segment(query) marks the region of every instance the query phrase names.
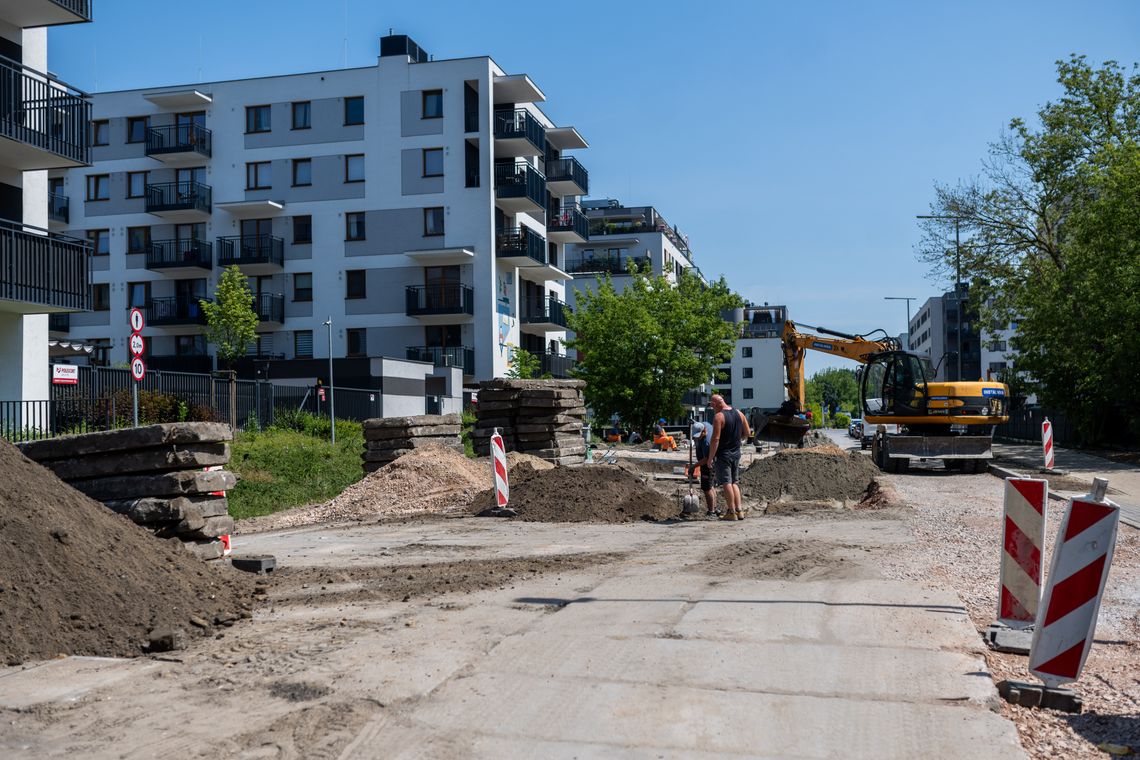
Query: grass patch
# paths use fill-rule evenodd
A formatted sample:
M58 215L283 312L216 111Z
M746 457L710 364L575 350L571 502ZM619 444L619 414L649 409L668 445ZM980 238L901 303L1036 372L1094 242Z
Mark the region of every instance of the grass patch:
M363 443L362 427L359 423L337 420L337 442L335 447L328 442L328 421L321 425L302 420L289 420L302 429L274 427L261 432L242 433L233 444L231 460L227 468L240 476L236 487L229 492L229 512L236 520L268 514L295 507L327 501L361 478L361 450Z

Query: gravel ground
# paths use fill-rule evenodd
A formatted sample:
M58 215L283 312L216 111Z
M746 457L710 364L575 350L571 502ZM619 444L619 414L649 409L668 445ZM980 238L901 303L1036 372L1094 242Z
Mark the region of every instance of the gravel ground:
M1022 743L1031 758L1104 758L1114 756L1140 757L1140 532L1122 524L1102 605L1095 640L1081 679L1073 687L1084 699L1084 714L1074 715L1048 710L1021 708L1002 702L1001 712L1016 723ZM883 570L889 577L926 580L935 585L950 584L962 598L980 635L994 620L996 612L1003 482L991 475L949 475L941 471L919 471L905 476L885 476L896 488L902 499L913 507L908 519L919 540L915 545L883 559ZM986 651L987 663L996 680L1034 680L1027 672L1027 657ZM1049 558L1065 504L1050 499L1046 537Z

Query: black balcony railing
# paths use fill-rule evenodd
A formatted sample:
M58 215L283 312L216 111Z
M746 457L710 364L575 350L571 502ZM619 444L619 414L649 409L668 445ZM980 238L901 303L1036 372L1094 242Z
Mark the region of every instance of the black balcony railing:
M541 153L545 146L545 129L534 116L525 110L521 109L512 111L499 111L494 114L494 139L526 139L533 145L536 153Z
M540 362L540 370L541 374L548 374L555 378L564 379L572 377L572 371L576 365L576 361L567 356L546 352L538 355Z
M561 206L553 205L549 212L546 225L548 233L561 232L573 233L577 235L584 241L589 239L589 221L577 204L565 204Z
M81 311L90 309L89 282L89 245L84 241L52 233L44 229L6 220L0 220L0 299Z
M149 299L146 303L146 323L155 326L184 325L206 324L205 313L200 304L200 300L212 300L193 297L164 297Z
M590 273L606 273L618 275L627 274L632 266L639 270L643 270L650 266L650 260L648 256L633 257L627 256L608 257L604 256L584 256L580 254L567 256L564 271L571 274Z
M152 127L148 128L146 134L146 154L150 156L168 154L194 152L206 157L212 156L212 131L196 123L175 125Z
M473 288L456 283L443 283L406 287L406 315L411 316L440 315L473 315Z
M69 197L65 195L56 193L49 193L49 199L48 216L50 220L65 223L69 223Z
M51 313L49 316L49 331L54 332L70 332L70 313Z
M543 174L530 165L524 162L496 164L494 168L496 197L502 199L511 199L522 198L530 200L541 209L547 208L548 192L546 188L546 181Z
M152 184L146 184L146 211L152 213L171 211L197 211L208 214L212 206L212 188L204 183L189 181Z
M218 265L224 267L235 265L267 264L280 266L284 264L283 239L269 235L245 235L245 236L218 237Z
M76 164L90 164L89 128L91 103L87 94L49 76L0 55L0 136L21 142L51 153ZM46 159L39 168L66 165Z
M464 347L408 346L406 350L406 356L407 360L430 362L437 366L449 366L462 367L464 374L470 375L474 373L474 348Z
M54 4L63 8L80 17L88 22L92 20L91 0L51 0Z
M146 253L146 268L151 269L159 269L193 267L208 269L212 269L212 245L207 241L195 239L170 240L152 241Z
M581 191L572 194L577 195L588 195L588 172L576 158L569 157L554 159L548 159L545 163L546 178L548 183L559 182L573 182Z
M566 315L570 311L570 307L552 295L548 295L540 301L527 302L521 318L522 323L533 324L555 324L564 328L568 326Z
M545 265L547 261L547 249L546 242L542 236L527 227L520 227L501 232L497 235L496 252L497 257L525 257L532 260L536 265Z
M284 296L281 294L259 293L254 295L254 306L259 320L263 322L273 322L280 323L284 321Z

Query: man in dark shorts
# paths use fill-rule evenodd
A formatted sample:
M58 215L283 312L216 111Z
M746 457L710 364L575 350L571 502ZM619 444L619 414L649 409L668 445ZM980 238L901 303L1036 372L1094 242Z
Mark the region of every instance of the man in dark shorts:
M728 520L744 520L741 508L741 495L739 487L739 465L741 454L741 441L751 435L747 421L742 413L728 405L720 394L714 394L711 399L711 405L715 412L713 420L713 433L710 445L709 460L713 463L717 483L723 488L726 505L725 512L721 519Z
M690 469L689 477L693 477L693 471L700 467L700 488L704 495L707 511L707 516L711 517L716 514L716 495L713 483L712 465L708 458L709 451L712 434L712 427L710 423L702 422L694 422L691 427L691 436L694 447L694 456L696 460Z

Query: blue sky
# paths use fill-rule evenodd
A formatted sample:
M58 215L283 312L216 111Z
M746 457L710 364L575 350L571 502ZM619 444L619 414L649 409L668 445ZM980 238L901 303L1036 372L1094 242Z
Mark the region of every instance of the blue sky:
M579 156L590 172L591 197L613 197L635 205L651 204L689 236L700 268L712 278L724 273L732 287L753 302L785 303L794 320L854 332L905 330L905 305L882 296L929 297L950 284L932 280L912 252L919 235L914 215L927 211L934 181L951 182L977 174L986 149L1013 116L1031 117L1041 104L1058 96L1054 62L1076 51L1093 61L1140 62L1140 3L1134 2L730 2L581 2L557 4L351 0L196 0L192 3L149 0L94 0L95 23L50 29L50 68L67 81L90 92L338 68L348 66L372 65L388 28L409 35L436 58L489 55L510 72L527 72L548 95L544 110L559 124L576 126L592 145ZM808 372L834 363L818 354L809 358Z

